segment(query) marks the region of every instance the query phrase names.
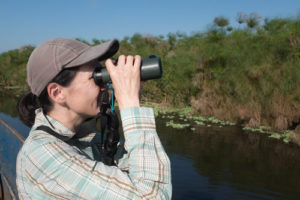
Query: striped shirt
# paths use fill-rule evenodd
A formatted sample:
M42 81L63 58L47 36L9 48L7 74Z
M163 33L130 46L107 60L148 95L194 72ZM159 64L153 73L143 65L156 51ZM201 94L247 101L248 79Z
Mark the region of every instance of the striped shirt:
M35 123L31 130L29 135L19 153L17 159L17 187L20 200L21 199L107 199L111 200L116 199L171 199L171 195L172 191L170 161L157 135L154 116L152 108L136 107L120 110L121 118L125 140L124 146L127 152L117 162L117 166L107 166L100 161L92 150L92 140L95 136L95 132L89 135L76 141L71 145L41 130L34 130L39 126L44 125L49 127L58 133L71 139L76 134L70 130L58 121L48 116L46 118L40 108L36 112L36 116Z

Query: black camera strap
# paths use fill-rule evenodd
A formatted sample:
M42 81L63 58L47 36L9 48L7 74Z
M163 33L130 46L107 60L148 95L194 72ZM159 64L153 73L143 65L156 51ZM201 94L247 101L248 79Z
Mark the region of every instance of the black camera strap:
M66 136L61 135L56 132L49 127L44 125L40 125L42 126L38 126L35 130L41 130L57 138L70 145L70 146L74 146L74 141L70 138ZM81 153L89 158L90 158L90 156L84 152L82 150ZM94 152L94 148L92 148L93 154Z
M61 135L56 132L49 127L44 125L42 125L38 127L37 126L36 130L41 130L46 132L61 140L70 145L71 142L69 137Z
M69 137L60 135L49 127L44 125L42 125L38 127L34 130L40 130L44 131L57 138L63 141L71 146L73 146L73 141ZM98 163L97 161L96 161L91 171L94 171L95 168ZM81 152L81 153L89 158L91 157L89 155L82 151ZM94 148L91 149L94 151Z

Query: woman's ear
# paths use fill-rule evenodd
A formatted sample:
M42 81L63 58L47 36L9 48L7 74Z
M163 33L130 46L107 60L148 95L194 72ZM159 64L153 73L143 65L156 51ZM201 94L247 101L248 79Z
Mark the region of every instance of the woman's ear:
M49 96L51 100L52 98L52 101L59 103L63 103L65 99L65 97L62 91L62 86L56 83L49 83L47 87L48 96Z

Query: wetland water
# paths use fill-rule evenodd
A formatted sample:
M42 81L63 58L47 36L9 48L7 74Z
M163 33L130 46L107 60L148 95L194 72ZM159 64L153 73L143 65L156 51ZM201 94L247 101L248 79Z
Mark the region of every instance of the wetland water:
M241 127L233 126L225 126L213 125L209 127L198 125L193 125L194 131L189 127L181 129L175 129L165 125L171 120L159 114L156 119L158 133L171 161L172 168L173 200L182 199L202 199L206 200L225 199L296 199L300 199L300 149L297 145L286 144L281 141L271 138L263 134L244 131ZM16 151L14 148L19 148L20 143L6 136L5 127L0 127L1 133L0 137L1 147L1 170L8 170L10 177L10 181L14 180L15 161ZM0 95L0 117L22 134L28 130L25 126L21 125L17 118L15 109L16 101L14 98ZM179 116L174 116L173 121L180 121Z

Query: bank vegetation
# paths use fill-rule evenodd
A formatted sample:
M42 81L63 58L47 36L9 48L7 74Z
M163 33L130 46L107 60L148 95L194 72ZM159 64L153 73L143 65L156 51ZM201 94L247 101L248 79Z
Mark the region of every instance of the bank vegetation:
M205 32L199 32L188 35L180 32L157 36L136 34L131 37L126 37L120 40L120 50L117 54L140 54L143 58L153 54L161 57L163 68L163 78L159 80L149 81L144 84L143 95L143 101L160 103L165 106L176 107L193 107L193 114L199 114L203 116L213 116L220 119L251 127L267 126L277 130L300 130L300 19L283 19L279 18L263 20L256 14L247 15L239 12L237 19L239 26L234 29L230 24L228 19L224 17L216 17L210 28ZM22 92L29 89L26 83L26 62L34 47L30 46L24 46L19 49L6 52L0 55L0 89L16 89ZM91 43L83 39L77 39L92 45L100 44L103 40L93 39Z

